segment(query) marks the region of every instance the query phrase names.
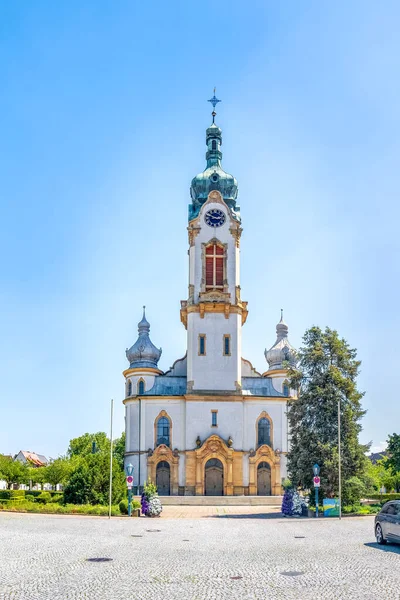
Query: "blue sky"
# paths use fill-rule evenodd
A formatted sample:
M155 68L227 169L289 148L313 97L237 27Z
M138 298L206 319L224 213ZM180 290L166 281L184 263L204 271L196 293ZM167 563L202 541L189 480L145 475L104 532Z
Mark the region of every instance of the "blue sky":
M55 457L65 452L69 439L87 431L108 430L110 397L115 399L115 434L123 431L123 369L127 367L125 348L135 342L142 304L146 304L153 342L164 349L159 367L166 369L185 352L185 331L179 320L180 300L187 297L187 208L191 178L205 167L205 130L211 121L209 99L215 84L220 98L217 121L223 131L223 167L237 177L244 232L241 245L242 297L249 302L249 318L243 330L243 354L261 371L267 370L263 350L275 342L275 327L283 306L292 344L298 347L305 329L314 324L336 328L357 350L363 365L358 387L366 391L363 441L378 445L400 426L400 404L396 392L399 351L399 219L400 91L399 6L395 1L309 2L234 1L170 2L51 1L2 3L0 7L0 315L0 452L15 453L24 448Z

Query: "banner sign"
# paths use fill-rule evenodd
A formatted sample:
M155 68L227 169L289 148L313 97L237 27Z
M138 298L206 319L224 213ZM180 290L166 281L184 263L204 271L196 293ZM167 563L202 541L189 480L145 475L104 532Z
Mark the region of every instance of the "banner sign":
M324 516L328 517L330 516L339 517L340 502L338 498L333 498L327 499L326 497L323 501L323 506Z

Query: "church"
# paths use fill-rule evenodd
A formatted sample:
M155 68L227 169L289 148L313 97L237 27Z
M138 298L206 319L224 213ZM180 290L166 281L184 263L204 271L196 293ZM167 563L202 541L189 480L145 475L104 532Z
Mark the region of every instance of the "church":
M149 477L156 484L160 495L220 496L245 495L273 496L282 494L282 481L286 476L286 457L288 448L287 401L294 393L287 384L287 365L296 365L296 353L288 339L288 327L282 317L276 327L276 342L265 352L266 366L260 372L242 356L242 330L248 314L247 302L242 299L240 281L240 244L242 229L237 180L222 169L222 132L215 122L217 98L214 91L212 123L206 131L206 168L191 181L188 217L189 272L187 298L180 303L180 319L187 332L187 350L185 356L177 359L169 370L164 372L158 368L161 352L150 339L150 326L145 313L138 325L138 339L125 353L130 366L123 373L125 380L125 413L126 443L125 462L133 464L135 482L140 488Z

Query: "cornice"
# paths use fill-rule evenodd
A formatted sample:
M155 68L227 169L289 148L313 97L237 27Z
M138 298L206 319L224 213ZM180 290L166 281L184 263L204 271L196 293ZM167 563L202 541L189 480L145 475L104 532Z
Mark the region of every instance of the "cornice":
M123 371L123 376L126 377L132 374L136 374L149 373L157 375L161 375L165 374L160 370L155 368L141 367L143 368L138 367L136 368L129 368Z

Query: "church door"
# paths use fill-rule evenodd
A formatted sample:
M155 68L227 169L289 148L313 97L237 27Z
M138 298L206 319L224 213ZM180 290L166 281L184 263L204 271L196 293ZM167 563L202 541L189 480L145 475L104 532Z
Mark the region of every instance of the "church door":
M170 495L170 467L169 463L165 461L162 461L157 464L156 477L156 484L159 495Z
M257 475L257 495L262 496L271 496L271 474L270 465L266 462L262 462L258 464Z
M223 496L223 466L221 462L217 459L210 459L205 466L205 495L212 496Z

